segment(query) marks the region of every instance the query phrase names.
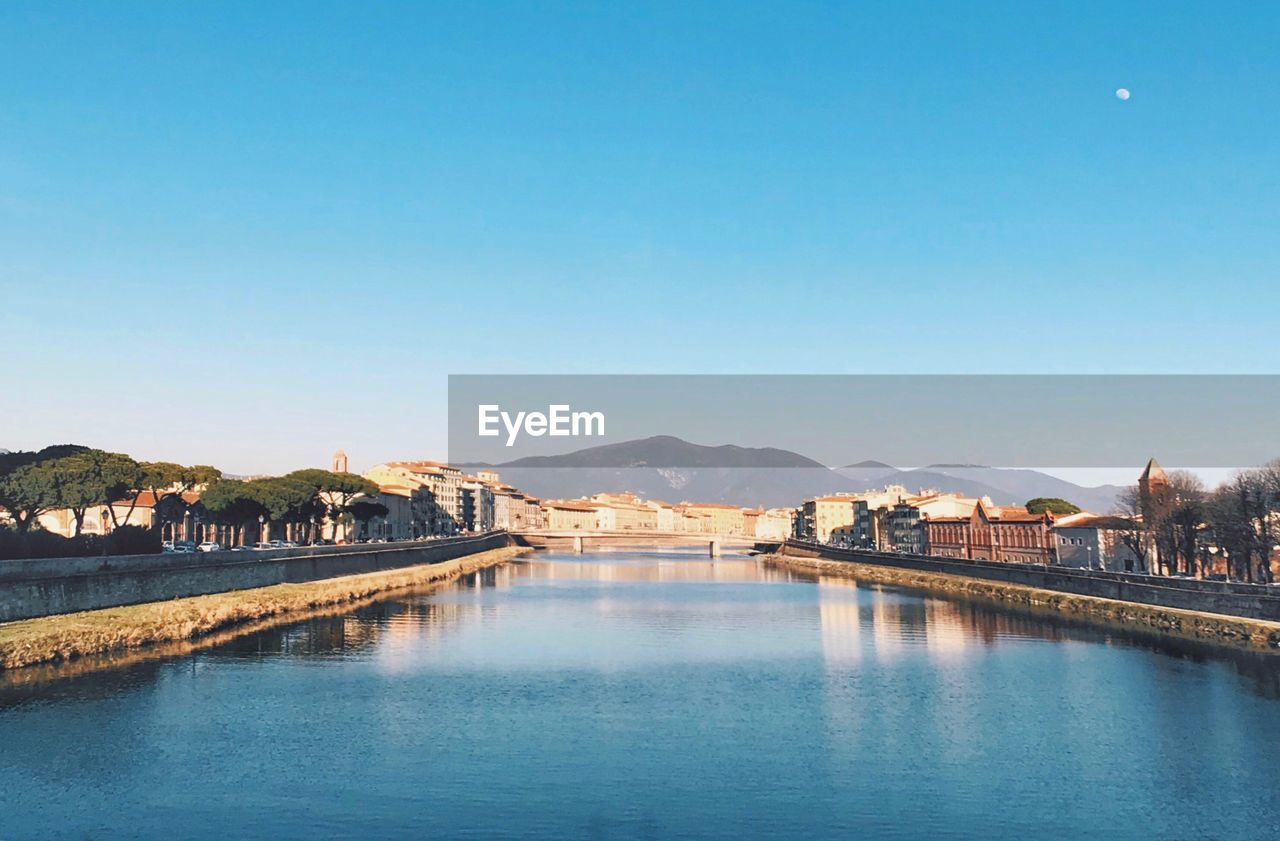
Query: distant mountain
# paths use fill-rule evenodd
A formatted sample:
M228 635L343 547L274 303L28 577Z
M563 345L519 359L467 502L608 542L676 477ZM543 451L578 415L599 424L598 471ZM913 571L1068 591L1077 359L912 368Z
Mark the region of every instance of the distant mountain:
M589 448L558 456L525 457L497 466L502 468L517 467L616 468L697 468L708 467L731 468L809 468L826 469L821 463L790 451L772 448L745 448L732 445L710 446L694 444L672 436L655 436L648 438Z
M848 478L868 483L870 487L880 487L891 484L901 485L913 492L923 489L935 489L940 491L959 493L966 496L977 497L988 496L997 504L1013 504L1025 502L1025 499L1016 499L1006 488L990 483L953 476L940 472L925 469L904 471L893 469L887 472L881 472L873 477L852 474L844 469L835 471Z
M1035 470L998 468L965 464L935 464L924 468L909 470L890 469L871 475L861 469L841 468L836 471L847 478L876 486L899 484L912 491L927 488L973 496L988 496L997 504L1019 505L1037 497L1060 497L1075 503L1086 510L1102 513L1112 512L1120 487L1112 485L1084 487Z
M748 448L732 445L709 446L694 444L672 436L658 436L589 448L558 456L522 458L496 466L506 482L543 498L572 498L602 492L630 491L647 498L676 502L685 500L768 507L796 506L806 497L856 489L849 482L820 463L795 452L773 448Z
M1115 485L1085 487L1035 470L1025 469L997 468L973 465L933 465L929 470L959 481L972 481L998 487L1012 496L1018 505L1036 497L1056 497L1066 499L1089 511L1108 514L1114 510L1117 496L1122 488Z
M503 480L523 490L544 498L573 498L597 493L630 491L646 498L677 502L685 500L749 506L778 507L796 507L807 497L857 489L827 468L648 468L501 467L500 472Z
M697 445L672 436L654 437L590 448L558 456L522 458L496 466L506 482L543 498L573 498L601 492L630 491L646 498L675 502L686 500L769 507L797 506L807 497L900 484L910 492L930 488L977 497L988 496L997 504L1021 504L1037 496L1062 497L1094 512L1112 511L1117 487L1084 488L1037 471L1000 469L973 465L939 465L904 471L878 461L863 461L832 470L800 454L782 449Z

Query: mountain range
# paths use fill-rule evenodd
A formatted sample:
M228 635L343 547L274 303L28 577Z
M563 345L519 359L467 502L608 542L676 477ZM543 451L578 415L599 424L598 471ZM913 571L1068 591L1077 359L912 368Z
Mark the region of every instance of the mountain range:
M798 453L782 449L697 445L672 436L653 437L589 448L557 456L526 457L495 466L506 482L544 498L573 498L600 492L630 491L646 498L670 501L691 500L763 507L796 506L806 497L899 484L913 492L924 488L989 498L997 504L1016 505L1036 497L1061 497L1095 513L1112 511L1119 486L1084 487L1035 470L998 468L963 464L939 464L905 470L877 461L865 461L833 469Z

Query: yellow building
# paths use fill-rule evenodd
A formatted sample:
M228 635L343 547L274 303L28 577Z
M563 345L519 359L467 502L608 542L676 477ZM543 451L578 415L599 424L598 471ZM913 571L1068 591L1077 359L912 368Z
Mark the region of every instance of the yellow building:
M763 512L757 519L755 536L762 540L783 540L791 535L795 517L795 509L789 508L773 508Z
M854 507L857 497L852 494L841 494L810 499L803 503L804 522L806 537L823 542L829 541L833 530L840 527L853 525L855 521Z
M579 500L575 501L549 500L542 503L546 529L554 531L563 530L594 530L599 528L596 505Z
M744 513L742 508L730 505L709 503L691 503L685 502L684 506L686 513L705 519L709 528L703 529L708 533L727 535L741 535L745 533Z

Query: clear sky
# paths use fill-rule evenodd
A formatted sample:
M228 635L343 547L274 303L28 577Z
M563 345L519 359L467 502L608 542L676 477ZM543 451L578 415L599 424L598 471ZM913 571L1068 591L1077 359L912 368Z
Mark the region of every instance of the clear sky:
M1269 3L587 3L2 3L0 10L0 217L0 448L70 441L252 473L323 463L341 445L359 468L384 458L444 455L446 374L507 372L1277 372L1280 292L1280 5Z

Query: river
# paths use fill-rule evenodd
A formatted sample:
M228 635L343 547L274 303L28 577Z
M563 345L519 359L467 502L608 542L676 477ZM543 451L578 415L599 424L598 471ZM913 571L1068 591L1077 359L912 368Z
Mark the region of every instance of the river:
M72 675L56 669L0 676L0 839L607 838L1240 838L1280 837L1280 667L1266 656L1231 654L1071 624L1058 619L894 589L790 574L745 557L706 558L692 554L606 552L584 555L538 553L430 593L412 594L235 638L216 647Z

